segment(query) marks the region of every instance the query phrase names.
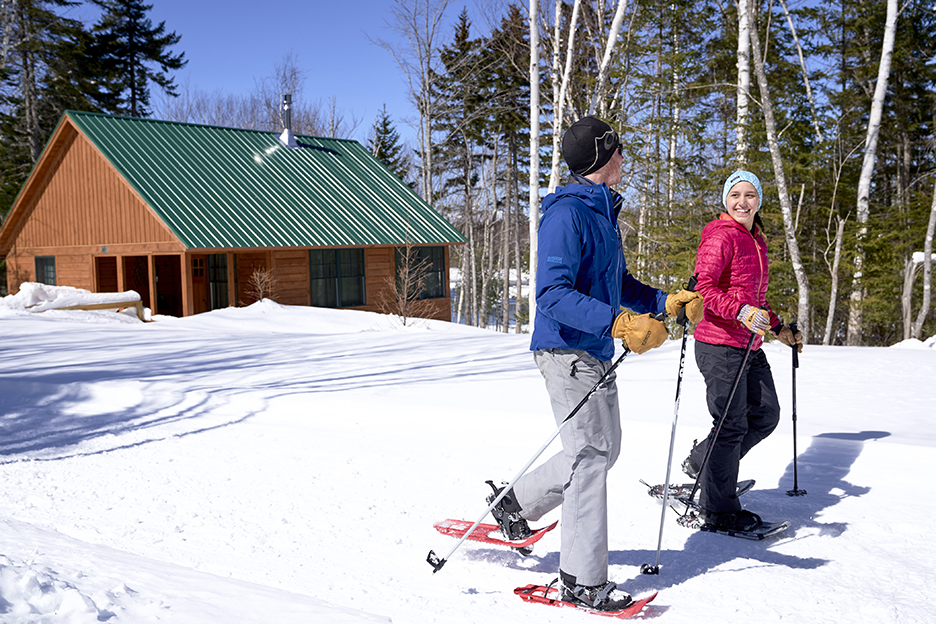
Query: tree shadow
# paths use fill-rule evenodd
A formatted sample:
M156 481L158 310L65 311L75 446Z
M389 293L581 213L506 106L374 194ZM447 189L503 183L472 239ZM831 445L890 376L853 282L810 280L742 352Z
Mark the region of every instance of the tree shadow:
M861 496L869 492L870 488L851 484L846 479L865 442L890 436L889 432L868 431L856 433L826 433L814 437L808 449L797 457L798 486L808 494L796 497L787 495L793 484L794 469L792 461L781 478L777 488L767 490L755 489L744 496L745 507L752 509L769 521L784 519L791 520L792 526L787 531L762 541L752 541L695 531L680 550L662 550L660 557L660 575L637 574L632 579L614 578L629 594L640 595L676 586L734 560L746 560L748 568L771 566L783 566L795 569L815 569L830 563L826 559L788 555L772 550L772 546L787 542L805 528L824 536L839 537L848 529L847 522L824 523L814 519L824 510L833 506L846 497ZM526 571L548 574L558 572L559 553L555 551L523 558L503 549L480 548L468 553L469 558ZM610 564L638 569L643 564L656 562L656 549L617 551L609 553ZM675 523L676 513L668 511L665 531L686 531Z
M698 532L690 536L681 550L662 550L660 575L638 575L626 583L627 590L636 595L678 585L736 559L749 560L749 567L782 566L797 569L816 569L828 563L825 559L787 555L771 550L772 546L788 541L804 529L817 529L820 535L840 537L849 527L844 522L823 523L815 519L822 511L835 505L844 498L865 495L871 488L854 485L846 479L865 442L889 436L889 432L868 431L857 433L826 433L814 437L808 449L796 458L799 488L808 494L801 496L787 496L794 482L794 465L790 463L780 480L778 487L770 490L754 489L744 497L744 506L754 510L768 521L784 519L791 521L792 527L785 532L758 542ZM615 551L611 553L611 564L638 567L644 563L655 563L656 549L650 550ZM686 530L674 524L675 514L668 512L668 525L664 530Z
M473 349L474 356L467 363L435 348L432 340L416 359L411 353L424 345L405 334L374 348L366 331L338 343L323 342L319 334L297 334L273 348L263 332L226 335L206 350L189 332L162 333L146 326L100 330L93 326L76 338L73 328L56 328L40 334L3 336L9 357L0 364L0 464L29 460L59 458L102 450L110 450L235 424L262 412L269 402L280 397L391 387L406 384L432 384L451 379L521 374L529 368L528 355ZM121 354L134 354L130 359L114 361L114 352L106 348L108 341L118 341ZM484 341L469 337L463 342ZM229 380L236 377L239 383L230 385Z

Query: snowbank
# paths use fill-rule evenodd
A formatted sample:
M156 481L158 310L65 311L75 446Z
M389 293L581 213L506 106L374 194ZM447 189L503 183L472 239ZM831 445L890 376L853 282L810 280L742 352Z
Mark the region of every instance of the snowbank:
M589 615L522 603L512 590L528 583L548 583L557 576L561 528L543 537L530 557L476 543L464 544L437 575L425 561L430 548L444 556L455 541L432 530L432 523L449 517L476 520L490 491L483 480L510 478L556 428L542 380L529 352L529 336L497 333L433 322L406 329L372 313L285 306L267 302L150 324L91 321L80 313L52 311L0 319L0 551L0 620L5 624L359 622L410 624L553 624L594 619ZM792 484L791 350L775 341L765 345L783 408L778 429L742 460L742 476L758 482L742 504L770 520L789 519L793 527L775 539L751 542L682 529L668 511L659 576L640 575L639 566L654 561L662 507L638 480L662 482L670 440L680 341L671 341L646 354L629 356L617 371L626 446L609 478L610 578L636 596L661 592L642 618L661 624L708 621L730 624L789 621L901 624L933 621L936 547L926 521L930 501L920 494L920 479L936 471L936 422L932 417L932 381L936 376L936 350L919 347L889 349L806 345L798 368L798 480L807 497L786 496ZM676 463L712 423L689 340L676 437ZM558 519L553 511L535 525Z
M121 316L138 321L134 306L140 299L140 295L132 290L115 293L93 293L87 290L64 286L51 286L39 283L27 282L20 285L19 291L15 294L0 298L0 316L18 316L41 312L54 312L58 314L67 313L65 317L75 320L82 319L92 322L106 322L107 317L113 317L113 311L123 308ZM63 308L86 307L98 307L113 304L113 308L106 308L99 310L62 310ZM127 322L127 318L109 318L115 322ZM146 308L145 313L150 313Z

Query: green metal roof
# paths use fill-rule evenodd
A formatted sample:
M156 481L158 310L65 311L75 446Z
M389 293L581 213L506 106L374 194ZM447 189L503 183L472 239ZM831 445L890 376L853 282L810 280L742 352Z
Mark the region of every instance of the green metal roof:
M65 113L123 176L188 248L355 246L411 243L430 244L466 242L464 236L356 141L296 136L299 148L287 148L276 133L69 111Z

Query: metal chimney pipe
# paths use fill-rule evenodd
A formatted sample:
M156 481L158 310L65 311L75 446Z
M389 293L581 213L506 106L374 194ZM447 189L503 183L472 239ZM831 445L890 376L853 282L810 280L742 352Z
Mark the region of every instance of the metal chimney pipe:
M292 130L291 125L291 94L283 94L282 99L283 118L284 120L285 130L290 131Z

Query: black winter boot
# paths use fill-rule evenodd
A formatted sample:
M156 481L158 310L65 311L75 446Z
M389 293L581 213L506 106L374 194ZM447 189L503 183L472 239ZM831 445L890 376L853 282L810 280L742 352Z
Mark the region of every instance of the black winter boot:
M692 451L690 455L682 462L681 467L684 473L693 480L697 479L700 471L699 467L692 459ZM693 446L693 451L698 444L698 441L694 439Z
M755 513L745 510L741 510L734 512L715 513L703 510L701 517L705 524L722 530L753 531L762 526L763 522L760 516Z
M522 540L533 534L526 520L520 516L521 508L517 502L512 488L498 503L491 511L499 526L506 540ZM485 498L489 506L504 488L495 487L493 481L489 480L485 482L491 486L493 494ZM526 556L532 553L532 546L515 548L521 555Z
M609 581L601 585L589 586L579 585L569 581L561 571L562 579L560 583L560 600L570 603L576 606L599 611L621 611L634 602L632 597L625 592L617 589L616 583Z

